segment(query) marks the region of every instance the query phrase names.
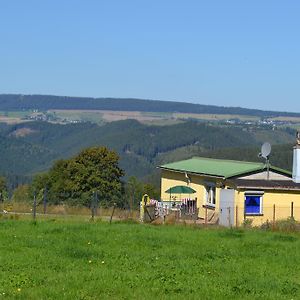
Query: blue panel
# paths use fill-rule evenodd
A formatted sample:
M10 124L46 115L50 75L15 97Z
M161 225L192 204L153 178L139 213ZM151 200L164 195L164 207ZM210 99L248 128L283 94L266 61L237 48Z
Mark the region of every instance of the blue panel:
M245 196L245 213L248 214L259 214L261 210L260 211L261 196L253 195L248 195L250 196Z

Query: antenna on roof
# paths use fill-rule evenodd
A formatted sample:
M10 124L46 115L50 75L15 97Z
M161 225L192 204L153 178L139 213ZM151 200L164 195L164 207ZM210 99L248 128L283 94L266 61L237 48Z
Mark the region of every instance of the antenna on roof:
M261 151L258 156L264 158L266 160L267 172L267 180L269 180L269 173L270 163L269 158L271 151L271 147L270 143L266 142L262 145L261 150Z

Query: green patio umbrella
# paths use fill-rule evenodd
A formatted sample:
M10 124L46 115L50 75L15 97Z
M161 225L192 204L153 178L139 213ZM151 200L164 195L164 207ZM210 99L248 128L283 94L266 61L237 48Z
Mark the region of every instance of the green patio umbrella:
M195 193L197 192L193 189L187 186L176 186L169 188L166 192L166 193L175 194L190 194Z

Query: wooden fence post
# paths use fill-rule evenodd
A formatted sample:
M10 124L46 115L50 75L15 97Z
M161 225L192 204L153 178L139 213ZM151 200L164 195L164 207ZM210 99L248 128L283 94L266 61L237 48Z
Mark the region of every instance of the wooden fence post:
M275 204L273 204L273 215L272 230L276 229L275 228L275 217L276 211Z
M208 217L207 206L205 206L205 226L207 226Z
M238 227L238 205L236 205L236 213L235 211L236 215L236 219L235 217L236 221L236 227Z
M96 189L95 193L95 197L94 202L95 200L94 205L94 216L97 216L98 212L98 192Z
M47 187L44 188L43 201L43 213L46 214L47 206Z
M94 204L95 200L95 192L93 192L91 199L91 220L95 221L94 220L95 210L95 202Z
M294 204L295 203L291 202L291 217L293 220L294 216Z
M34 196L33 207L33 216L34 222L36 219L36 205L37 207L36 198L36 192L34 192Z
M116 205L116 203L114 203L112 213L110 217L110 225L112 222L112 220L114 213Z

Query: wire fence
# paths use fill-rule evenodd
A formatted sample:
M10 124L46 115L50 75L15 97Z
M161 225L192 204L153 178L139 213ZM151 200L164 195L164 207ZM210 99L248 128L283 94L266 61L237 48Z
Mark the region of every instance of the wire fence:
M275 226L276 223L289 219L300 222L300 203L291 202L284 205L276 203L272 204L265 204L258 207L252 207L249 209L243 205L230 205L226 203L222 208L205 205L197 206L196 201L161 201L153 200L152 204L155 208L151 217L148 216L149 212L146 208L145 212L151 221L159 217L164 219L169 216L174 215L174 219L178 221L183 220L190 220L199 224L217 224L230 227L235 226ZM35 219L49 217L87 217L91 220L104 219L111 221L116 220L124 220L129 219L138 220L143 218L139 209L134 209L130 204L133 199L127 199L125 207L120 207L115 203L111 203L99 198L96 192L93 192L88 206L82 205L72 205L67 201L62 201L58 204L48 201L46 196L40 199L35 196L26 202L4 201L0 203L0 210L1 214L14 215L26 215Z
M294 222L300 222L300 202L295 205L294 201L284 205L276 203L273 204L252 206L251 207L244 205L234 205L232 202L224 203L220 206L205 205L197 206L194 200L185 202L179 201L153 201L150 205L155 206L152 217L146 217L146 219L152 221L157 217L163 218L164 219L173 217L174 222L190 220L197 224L202 224L206 225L211 224L216 224L229 227L238 226L254 226L261 227L275 226L276 223L285 221L286 220L291 220ZM147 216L149 213L149 209L146 209Z
M300 223L300 203L296 205L292 201L289 205L285 205L275 204L266 205L261 208L260 211L254 212L247 212L247 210L239 209L238 205L235 209L236 210L235 215L235 225L239 224L238 220L240 220L239 214L243 213L242 217L243 219L243 224L247 226L247 222L255 226L267 226L271 224L274 226L279 222L286 220L293 220Z
M35 220L40 218L57 217L87 217L91 220L102 219L106 219L110 221L115 220L121 220L128 219L139 220L139 211L131 206L129 200L124 202L126 204L121 207L116 204L118 203L112 203L98 198L97 193L93 193L89 202L88 205L84 205L80 204L74 205L75 200L70 202L70 198L65 201L60 200L58 201L49 201L45 193L43 198L38 198L35 193L33 197L21 202L8 200L0 202L0 213L8 216L23 215L31 217ZM85 201L78 201L81 203Z

